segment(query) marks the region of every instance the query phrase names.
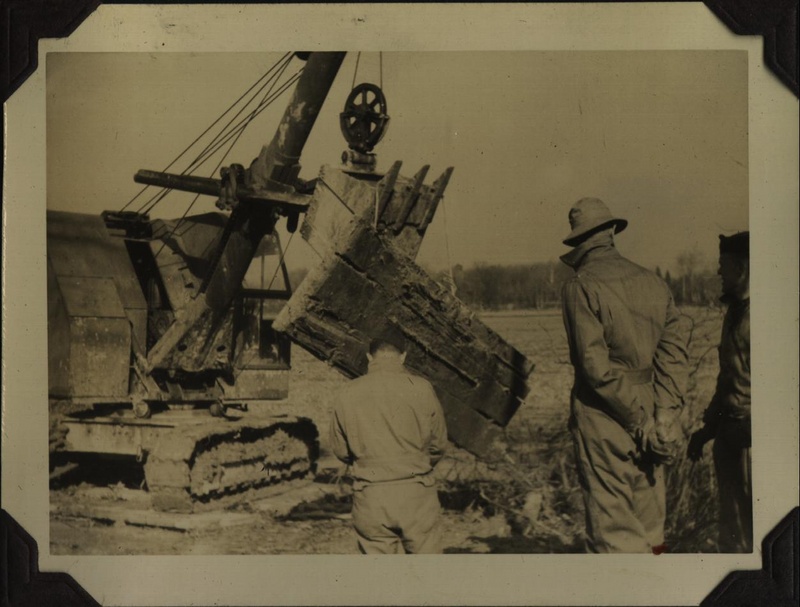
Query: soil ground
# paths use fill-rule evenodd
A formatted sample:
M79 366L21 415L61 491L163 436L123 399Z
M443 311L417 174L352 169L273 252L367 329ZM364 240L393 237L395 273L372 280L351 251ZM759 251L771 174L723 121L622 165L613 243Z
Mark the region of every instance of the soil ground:
M147 495L135 483L87 478L77 471L74 481L51 491L51 554L345 554L357 552L348 512L347 487L330 483L337 469L328 449L327 436L331 393L348 380L297 347L293 352L289 400L264 406L264 412L279 412L310 417L320 429L321 471L316 483L266 500L232 507L202 519L194 515L173 516L171 520L148 518ZM443 507L442 532L445 553L540 553L573 552L582 550L583 507L574 467L571 441L566 431L571 372L560 312L487 313L481 319L537 364L530 380L531 393L506 430L510 453L510 462L490 468L455 447L437 468ZM674 552L714 551L715 519L713 475L708 456L695 467L682 460L668 470L668 504L667 541ZM690 431L711 397L717 370L716 353L722 316L719 309L687 310L687 330L690 336L692 375L684 419L685 430Z
M120 555L139 554L160 555L353 554L358 553L349 517L293 521L279 521L266 513L260 513L248 523L228 527L216 526L200 530L180 531L161 528L101 523L90 519L55 517L51 525L51 554ZM503 516L487 517L474 511L462 512L445 511L441 523L444 553L537 552L549 552L545 543L514 540Z

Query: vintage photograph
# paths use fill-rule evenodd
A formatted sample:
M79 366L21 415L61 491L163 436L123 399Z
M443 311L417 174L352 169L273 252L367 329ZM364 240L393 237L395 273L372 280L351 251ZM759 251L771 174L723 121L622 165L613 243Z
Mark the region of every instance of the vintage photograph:
M702 3L213 5L103 5L37 44L30 75L4 104L3 242L2 509L4 529L23 549L18 587L30 595L59 584L102 605L558 604L697 605L741 572L780 582L775 533L797 512L798 426L797 389L797 99L765 62L762 36L739 36Z
M47 56L47 267L51 549L54 554L223 554L751 552L747 56L742 51L540 52L375 52L240 54L56 53Z

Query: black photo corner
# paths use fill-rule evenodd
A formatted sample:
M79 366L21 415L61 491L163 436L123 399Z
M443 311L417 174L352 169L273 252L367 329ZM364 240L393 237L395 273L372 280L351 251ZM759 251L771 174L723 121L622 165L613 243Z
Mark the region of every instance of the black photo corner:
M39 39L67 37L102 3L97 0L0 0L0 84L3 100L7 100L38 67L37 44ZM731 571L701 603L701 607L722 606L761 606L780 607L800 604L800 508L795 508L762 540L762 570ZM2 514L2 546L0 554L0 596L3 606L24 607L48 606L71 607L94 606L100 604L67 573L39 571L37 542L3 509ZM707 8L737 35L757 35L763 37L764 62L788 89L798 96L798 50L797 46L798 0L705 0ZM109 4L135 4L135 2L109 2Z

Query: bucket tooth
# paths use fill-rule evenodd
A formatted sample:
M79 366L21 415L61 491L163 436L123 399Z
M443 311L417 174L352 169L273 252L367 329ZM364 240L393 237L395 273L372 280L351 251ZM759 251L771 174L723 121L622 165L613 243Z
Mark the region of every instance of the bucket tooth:
M420 196L420 192L425 178L429 169L429 165L424 165L417 173L412 182L403 188L400 198L400 209L395 219L393 229L394 233L397 234L403 229L408 219L415 204Z
M376 208L375 226L382 221L383 215L393 195L395 184L399 175L399 172L402 166L402 161L395 161L389 170L380 181L377 186L378 198Z
M425 213L417 229L420 232L424 232L432 220L441 199L448 184L453 171L453 167L448 167L434 183L431 190L421 198L420 205L425 209Z

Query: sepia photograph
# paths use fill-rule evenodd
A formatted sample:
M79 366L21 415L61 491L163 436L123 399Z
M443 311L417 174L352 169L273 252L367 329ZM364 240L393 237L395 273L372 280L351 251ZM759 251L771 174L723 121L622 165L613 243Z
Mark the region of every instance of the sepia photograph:
M39 56L33 153L14 155L21 132L8 120L8 176L4 185L4 245L20 260L4 285L4 303L25 288L24 301L4 310L3 331L24 339L12 367L4 347L4 429L22 416L7 396L27 399L29 439L2 484L31 478L2 508L35 511L40 558L55 570L68 572L103 604L206 604L208 583L225 585L211 602L319 604L409 601L524 604L605 599L616 604L678 604L680 589L654 600L646 587L611 590L595 554L606 554L616 582L666 563L701 578L685 589L694 605L732 569L760 569L762 537L796 504L790 476L797 468L796 336L775 331L796 303L796 271L797 182L785 144L777 149L786 166L766 167L764 106L754 109L764 69L748 46L710 18L713 43L612 44L613 31L591 44L533 42L518 33L515 44L431 44L428 31L405 43L399 26L386 37L371 18L390 19L399 7L374 8L359 39L311 42L326 20L319 11L306 34L293 31L265 45L201 43L207 22L169 7L105 7L86 21L86 32L110 24L117 32L57 42ZM592 589L470 593L464 573L477 567L496 582L560 560L590 577ZM262 587L319 565L323 578L305 588L264 599ZM361 564L375 577L379 595L325 590ZM291 7L239 7L272 32L293 21ZM780 116L796 144L797 98L784 88ZM517 15L493 13L499 25L536 15L564 27L558 15L528 5ZM134 16L166 36L136 44L125 32ZM123 563L158 573L150 590L127 574L108 584ZM328 7L328 17L359 31L359 11ZM416 592L385 593L419 574L424 580ZM243 586L235 580L275 563L266 578ZM664 8L664 21L679 23L684 7ZM770 462L777 456L790 462L776 481ZM401 562L370 557L379 554L424 554ZM772 200L763 193L771 170L779 177ZM447 580L447 590L430 599L436 577ZM751 367L750 284L755 294ZM32 202L24 208L8 192L26 192ZM614 13L610 28L626 26L623 13ZM4 437L4 462L15 459Z
M719 493L710 452L687 460L674 441L695 431L713 397L749 415L749 374L733 368L719 381L737 384L715 395L724 293L717 269L719 236L740 238L748 232L746 54L739 52L298 53L297 55L62 53L47 56L47 146L48 374L51 432L51 549L55 554L344 553L368 550L369 540L351 538L353 498L376 493L372 482L436 483L443 508L441 550L456 553L575 552L665 550L680 552L752 551L752 536L719 539L717 512L695 513ZM421 377L433 387L447 437L444 441L418 417L395 419L398 409L417 406L421 397L392 386L392 374L351 394L348 383L372 370L370 344L387 331L397 333L406 359L394 372ZM571 390L593 394L572 404L603 415L579 430L581 440L615 441L624 451L608 479L594 472L605 451L576 454L569 427ZM353 408L354 437L344 427L336 445L329 430L335 403ZM567 256L607 250L620 255L591 269ZM741 334L728 357L749 361L749 335ZM654 444L648 419L662 423L666 445ZM586 343L597 330L606 361ZM563 298L597 298L579 310ZM606 520L595 519L586 506L614 513ZM362 458L391 462L366 467ZM396 542L408 539L400 524ZM561 291L567 282L581 293Z

